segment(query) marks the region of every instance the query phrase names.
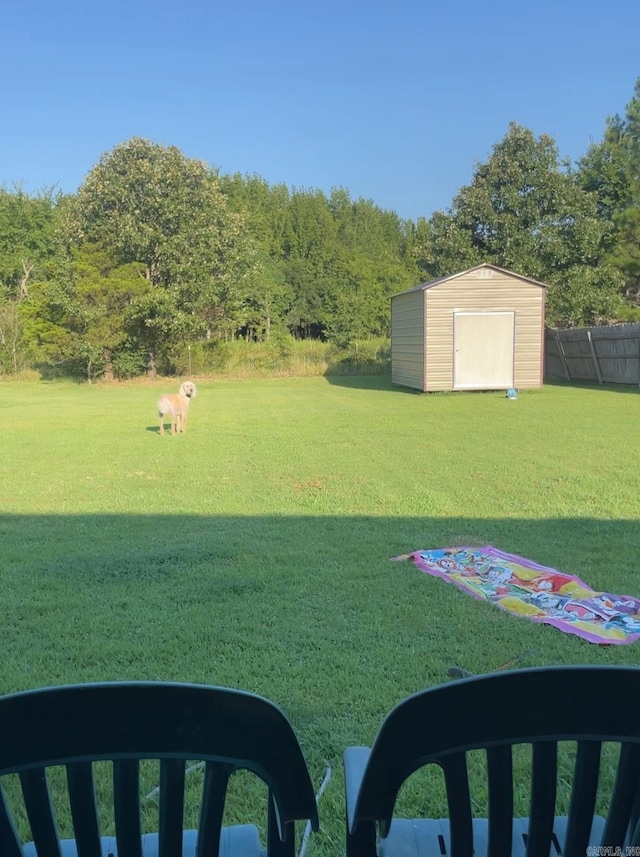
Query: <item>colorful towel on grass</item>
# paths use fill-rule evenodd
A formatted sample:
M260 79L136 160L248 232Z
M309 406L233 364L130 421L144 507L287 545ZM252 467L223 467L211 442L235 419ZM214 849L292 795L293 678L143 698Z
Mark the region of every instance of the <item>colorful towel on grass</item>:
M423 572L440 577L479 599L488 600L513 614L551 625L565 632L577 635L593 643L606 644L629 644L640 638L640 599L595 591L576 576L564 574L521 557L509 554L488 545L483 547L456 547L418 551L392 558L396 560L412 560Z

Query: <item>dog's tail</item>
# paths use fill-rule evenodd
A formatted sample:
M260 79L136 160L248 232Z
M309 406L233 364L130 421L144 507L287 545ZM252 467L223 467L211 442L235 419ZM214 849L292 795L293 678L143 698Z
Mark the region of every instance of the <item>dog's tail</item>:
M158 401L157 405L158 413L158 417L162 417L171 411L171 403L166 396L162 396Z

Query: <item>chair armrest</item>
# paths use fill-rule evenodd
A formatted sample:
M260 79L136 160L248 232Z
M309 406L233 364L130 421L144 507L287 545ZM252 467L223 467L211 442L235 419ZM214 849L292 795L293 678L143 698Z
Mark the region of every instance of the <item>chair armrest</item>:
M354 815L356 806L357 799L364 774L371 752L371 748L363 746L355 746L346 748L343 755L345 782L346 810L347 822L349 831L353 832Z

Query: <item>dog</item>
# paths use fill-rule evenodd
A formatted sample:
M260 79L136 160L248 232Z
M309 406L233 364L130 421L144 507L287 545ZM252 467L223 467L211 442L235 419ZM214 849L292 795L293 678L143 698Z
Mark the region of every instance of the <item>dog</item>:
M157 404L159 420L159 431L160 435L164 435L164 418L169 413L171 421L171 434L178 432L185 433L190 400L196 397L196 389L195 384L191 381L186 381L181 384L178 394L163 394Z

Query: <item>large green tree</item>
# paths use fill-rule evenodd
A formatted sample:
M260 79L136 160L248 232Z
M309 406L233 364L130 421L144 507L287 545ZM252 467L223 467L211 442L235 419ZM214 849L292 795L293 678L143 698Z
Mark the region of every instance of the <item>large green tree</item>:
M601 216L611 225L606 260L623 275L626 295L636 302L640 302L640 77L636 82L633 95L626 107L624 118L617 115L607 118L603 140L591 144L578 165L578 179L582 187L596 195Z
M211 326L219 316L210 310L218 305L229 305L228 295L242 292L242 283L253 265L253 252L245 230L242 216L229 210L217 173L198 160L186 158L178 148L163 146L135 137L104 154L80 188L68 221L68 234L77 244L87 240L98 242L115 255L119 263L141 263L150 286L155 292L138 301L139 334L146 336L149 359L148 374L155 374L159 348L173 346L180 340L214 335Z
M602 249L601 243L606 229L597 216L595 199L578 186L566 163L561 162L555 142L547 134L537 137L528 129L512 123L506 135L495 147L487 162L477 167L471 184L460 191L453 204L456 225L470 233L472 246L481 258L544 280L576 264L594 264L599 260Z
M392 212L382 210L369 199L352 199L346 188L333 188L329 196L318 190L288 189L282 184L270 186L256 175L245 177L236 174L221 178L221 186L233 210L244 213L248 231L259 252L260 265L252 278L246 297L246 326L242 332L253 338L267 338L272 328L285 326L296 337L326 337L345 343L368 336L389 333L389 296L413 284L417 276L410 225Z
M45 190L35 195L28 194L20 184L12 188L0 187L0 293L7 297L24 297L28 295L29 282L40 275L42 267L56 252L55 232L57 207L62 197L51 190Z
M495 145L489 159L476 167L471 184L461 189L455 198L450 212L436 212L431 221L431 233L425 247L424 267L430 267L435 276L446 275L481 262L489 262L549 283L548 321L557 324L596 323L609 320L619 304L620 278L603 260L610 242L611 225L600 216L597 195L581 187L569 165L561 160L554 140L547 135L536 136L528 129L512 123L503 139Z
M629 157L625 122L619 115L607 118L603 141L591 143L585 154L578 162L577 181L583 189L596 195L598 212L604 220L611 221L616 213L624 209L630 203L631 195L629 169Z
M625 276L628 295L640 304L640 77L636 82L633 97L627 105L624 128L624 140L627 157L628 198L625 205L621 205L618 211L614 213L614 222L617 228L617 243L611 255L611 260Z
M29 297L32 284L44 276L60 249L56 236L56 225L64 197L49 189L30 196L19 183L11 188L0 187L0 374L16 373L28 366L31 357L28 338L25 331L25 302Z

